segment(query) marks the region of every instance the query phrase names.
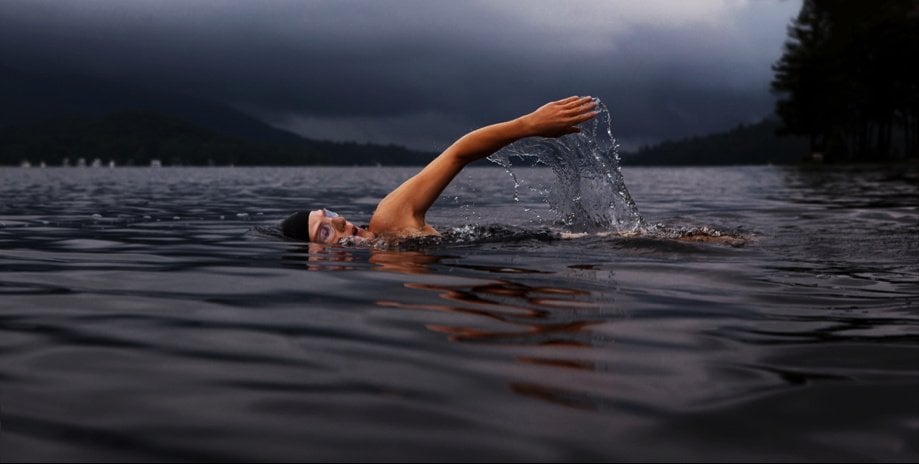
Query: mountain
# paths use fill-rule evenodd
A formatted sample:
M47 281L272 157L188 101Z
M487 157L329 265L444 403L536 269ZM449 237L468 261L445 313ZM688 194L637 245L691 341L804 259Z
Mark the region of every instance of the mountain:
M167 164L212 165L245 164L322 164L326 159L318 154L301 148L303 144L283 144L277 145L231 137L161 114L136 110L110 114L99 117L71 116L25 123L10 124L0 129L0 164L18 164L25 160L53 165L74 163L80 158L90 161L95 158L106 161L112 160L121 165L149 165L152 160L161 160Z
M705 136L700 136L674 141L668 141L657 145L640 148L637 152L622 154L622 164L627 165L732 165L755 164L794 164L802 161L809 152L807 139L800 137L775 135L781 123L773 119L767 118L760 122L750 125L739 125L729 131Z
M312 140L270 126L233 108L199 98L137 87L85 76L28 73L0 66L0 164L18 164L24 160L57 164L65 158L96 157L115 160L120 163L146 163L155 158L171 164L362 164L425 164L435 154L419 152L392 145L341 143Z
M188 122L219 133L249 140L272 142L297 142L302 139L295 134L275 128L229 107L198 98L141 88L97 78L76 75L42 74L30 74L0 66L0 125L12 123L32 122L65 117L98 117L131 110L140 110L178 117Z

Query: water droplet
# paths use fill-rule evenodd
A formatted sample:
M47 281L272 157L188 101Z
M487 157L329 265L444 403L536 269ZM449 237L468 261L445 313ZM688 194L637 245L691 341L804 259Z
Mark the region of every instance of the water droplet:
M517 190L522 186L529 186L527 179L519 179L512 167L517 160L524 160L528 163L550 167L555 175L548 189L544 189L545 184L527 187L532 191L541 194L551 210L556 212L561 222L582 231L635 229L642 226L643 221L625 185L619 165L618 144L612 135L611 120L608 109L598 99L599 111L596 118L582 124L580 133L555 139L535 138L523 139L504 148L487 158L505 169L514 181L515 200L517 200Z

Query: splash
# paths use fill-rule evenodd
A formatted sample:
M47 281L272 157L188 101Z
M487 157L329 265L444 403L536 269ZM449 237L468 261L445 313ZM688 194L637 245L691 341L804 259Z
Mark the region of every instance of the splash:
M591 232L610 231L618 233L632 233L641 231L644 222L625 184L621 171L617 144L612 134L610 114L607 107L597 98L599 112L596 117L579 125L581 132L557 138L545 138L535 137L521 140L509 145L487 159L504 167L514 180L516 201L517 190L522 184L521 179L513 170L513 162L528 161L547 166L552 169L556 176L554 183L547 188L546 200L566 229L573 232Z

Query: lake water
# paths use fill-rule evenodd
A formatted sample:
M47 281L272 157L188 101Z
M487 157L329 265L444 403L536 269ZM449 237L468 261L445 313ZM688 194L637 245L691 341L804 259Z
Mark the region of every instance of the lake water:
M466 461L514 460L917 461L919 449L919 168L624 168L625 179L646 222L673 229L710 227L746 239L743 247L653 237L554 239L552 216L536 192L522 188L515 202L512 179L500 168L467 168L427 216L441 231L480 224L466 240L397 249L313 246L276 238L276 223L293 211L324 206L365 224L378 200L415 170L398 168L324 168L0 169L0 460L197 461L275 460ZM530 178L553 175L548 169L517 170Z

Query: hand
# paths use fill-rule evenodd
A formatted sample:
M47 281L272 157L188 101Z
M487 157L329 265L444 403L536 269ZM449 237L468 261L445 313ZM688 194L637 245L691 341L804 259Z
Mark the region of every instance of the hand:
M592 97L581 97L574 96L548 103L531 113L520 118L527 130L529 136L557 137L581 131L575 126L594 117L598 114L597 103Z

